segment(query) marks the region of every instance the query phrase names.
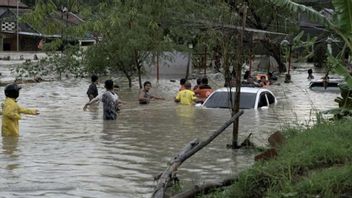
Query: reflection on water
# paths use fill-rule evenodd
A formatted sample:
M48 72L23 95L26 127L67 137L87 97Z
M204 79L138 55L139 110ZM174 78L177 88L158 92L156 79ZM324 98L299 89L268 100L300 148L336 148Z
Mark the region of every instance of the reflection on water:
M128 88L126 82L120 82L120 98L128 103L123 106L116 121L103 121L102 116L102 105L93 106L87 111L81 110L87 101L86 91L90 80L81 79L58 82L48 82L24 85L18 102L27 107L38 107L41 113L38 117L24 116L20 123L20 136L17 141L3 138L0 165L0 197L7 197L134 197L149 197L154 187L153 177L165 169L168 161L174 155L186 144L195 138L205 139L230 117L230 111L225 109L202 109L174 104L173 98L179 85L166 79L160 81L158 85L153 81L153 91L158 95L166 97L166 101L154 101L148 105L139 105L137 101L138 87ZM292 72L293 83L270 87L280 102L269 109L247 110L240 119L240 140L253 132L253 141L258 145L265 145L269 134L290 124L312 124L315 114L311 109L322 110L337 106L332 102L339 92L309 90L305 72ZM233 151L225 148L231 141L231 127L209 145L184 163L177 174L185 186L215 179L220 179L244 170L253 163L254 151L240 150ZM99 91L103 91L102 86Z
M4 154L11 156L15 156L16 154L18 141L18 137L3 137L2 140L2 149Z
M5 169L10 170L8 171L15 170L18 166L19 165L17 162L18 155L19 155L17 146L18 144L18 137L3 137L2 140L2 152L7 159L8 159L7 162L8 162L5 167Z

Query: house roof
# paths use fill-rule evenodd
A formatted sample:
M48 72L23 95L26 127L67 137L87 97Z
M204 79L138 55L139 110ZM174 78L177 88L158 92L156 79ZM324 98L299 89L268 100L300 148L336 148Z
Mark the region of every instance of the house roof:
M16 9L8 8L1 8L0 6L0 21L16 22ZM28 24L26 23L19 22L19 31L26 32L35 33L39 33L35 29ZM20 16L30 11L31 10L25 9L19 9L19 14ZM11 29L13 30L0 30L1 32L8 33L13 33L17 31L16 29Z
M1 8L0 6L0 17L5 13L9 10L6 8Z
M17 1L18 3L18 7L23 9L24 8L28 8L28 6L20 1L21 0L0 0L0 7L9 7L16 8L17 6Z
M64 23L66 23L70 25L78 25L82 23L83 21L79 16L71 12L62 12L56 11L51 14L51 17L55 20L60 21Z

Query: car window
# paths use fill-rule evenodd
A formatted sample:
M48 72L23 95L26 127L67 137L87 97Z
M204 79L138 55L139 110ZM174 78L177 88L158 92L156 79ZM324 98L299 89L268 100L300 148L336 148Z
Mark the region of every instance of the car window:
M271 104L275 103L275 98L271 93L267 92L266 93L267 97L269 102L269 104Z
M259 100L258 107L259 108L264 106L268 106L267 100L265 94L266 93L261 93Z
M326 87L324 86L329 87L338 87L338 82L328 82L327 84L323 84L325 83L321 81L317 82L311 82L310 84L310 88L317 87Z
M208 100L203 105L208 108L229 108L230 106L229 95L230 97L229 92L215 92L214 94L210 96ZM240 108L243 109L247 109L254 108L256 97L256 93L241 93L240 97ZM232 92L232 95L234 99L235 93L236 92Z

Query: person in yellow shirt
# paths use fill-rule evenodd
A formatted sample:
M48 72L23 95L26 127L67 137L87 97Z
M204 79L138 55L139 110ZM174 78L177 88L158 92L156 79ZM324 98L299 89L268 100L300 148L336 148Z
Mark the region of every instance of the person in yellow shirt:
M194 92L191 90L191 86L192 87L190 82L186 82L184 85L185 89L178 92L175 99L175 102L179 102L181 104L185 105L189 105L193 104L193 102L197 99Z
M37 115L39 114L38 110L34 109L29 109L22 107L18 104L16 100L19 96L19 90L22 88L16 84L11 84L6 86L4 91L6 97L2 105L2 126L1 130L2 132L2 136L19 136L19 121L21 118L21 114L26 114Z

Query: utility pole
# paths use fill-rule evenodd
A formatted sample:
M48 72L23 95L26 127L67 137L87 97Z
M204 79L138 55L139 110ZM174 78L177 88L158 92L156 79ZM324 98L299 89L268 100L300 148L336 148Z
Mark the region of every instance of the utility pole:
M157 81L159 84L159 52L157 51L156 59L157 71Z
M19 0L16 0L16 4L17 2L16 7L16 34L17 32L16 37L16 49L18 53L19 50L19 18L18 20L19 16Z
M207 64L207 46L205 46L204 60L204 78L206 76Z

